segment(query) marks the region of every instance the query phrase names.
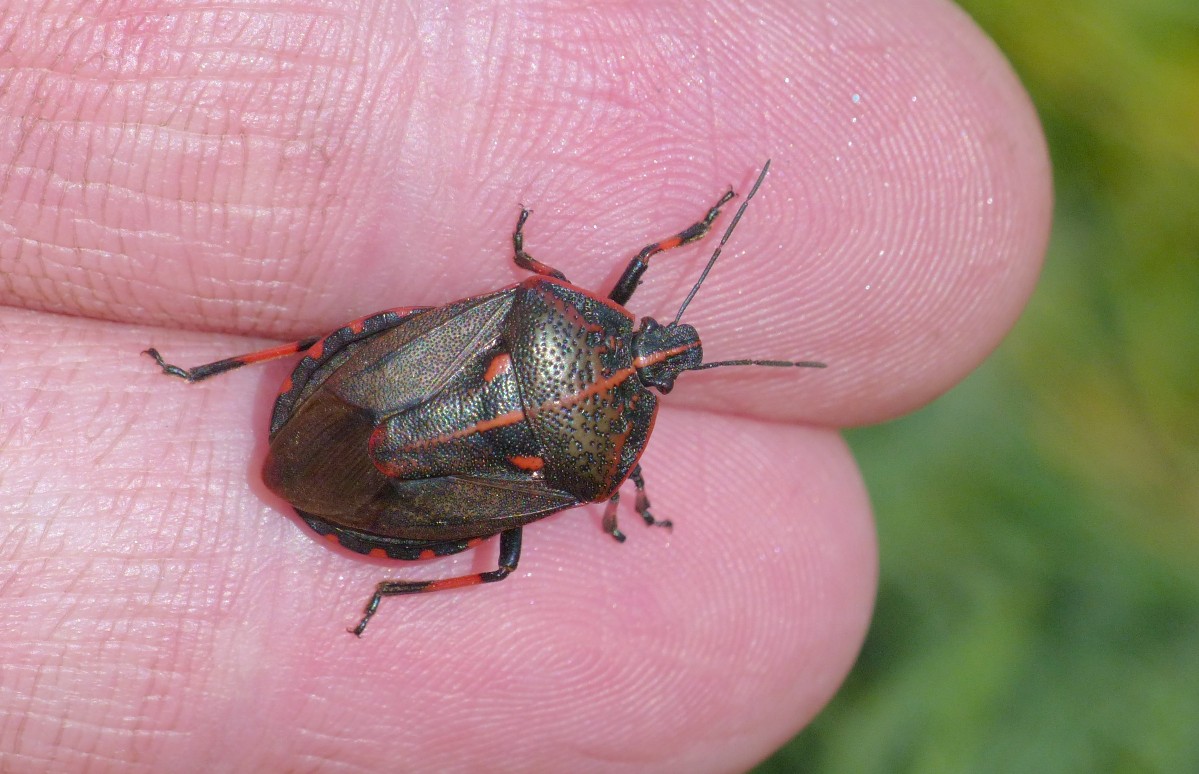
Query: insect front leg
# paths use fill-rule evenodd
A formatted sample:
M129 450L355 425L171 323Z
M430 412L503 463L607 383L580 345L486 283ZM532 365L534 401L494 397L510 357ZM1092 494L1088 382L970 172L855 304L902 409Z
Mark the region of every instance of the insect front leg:
M374 616L383 597L389 596L439 591L499 581L504 579L515 570L518 564L521 550L522 528L518 527L500 533L499 564L497 570L430 581L385 581L378 584L375 592L365 609L364 616L355 628L348 630L357 636L361 636L371 618Z
M735 196L735 192L730 188L708 212L704 218L669 238L647 245L631 260L610 293L609 298L618 304L625 305L639 285L642 276L648 268L650 258L657 254L701 239L709 233L712 224L718 216L723 206Z
M657 520L650 512L650 506L640 465L636 465L629 477L633 481L635 488L635 509L648 526L656 526L671 529L674 525L670 520ZM611 535L619 542L625 542L626 536L618 527L618 519L617 510L621 495L617 491L606 505L602 523L604 531Z
M197 382L241 367L297 354L305 351L312 347L322 337L313 337L264 350L245 354L186 369L172 364L166 363L160 353L153 347L142 352L152 357L165 374L181 378L189 382Z

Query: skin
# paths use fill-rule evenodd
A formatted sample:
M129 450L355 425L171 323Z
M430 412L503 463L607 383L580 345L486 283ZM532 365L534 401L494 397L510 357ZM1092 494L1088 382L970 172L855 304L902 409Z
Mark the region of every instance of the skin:
M954 6L932 0L742 2L531 6L347 2L338 7L190 3L99 4L81 21L75 3L15 0L0 11L0 330L1 631L0 768L7 770L617 770L730 771L751 766L804 726L831 697L852 664L870 619L877 560L871 512L861 475L835 428L896 418L952 387L998 344L1031 293L1045 245L1051 201L1046 151L1028 101L1001 56ZM601 505L563 513L527 528L521 566L510 580L486 588L386 600L362 641L347 635L377 580L474 573L494 566L495 546L429 563L384 563L353 556L315 540L259 481L269 407L289 363L276 362L192 386L164 377L140 351L151 344L186 366L321 332L382 307L439 304L518 281L509 240L520 203L533 208L525 247L581 286L606 291L635 250L692 222L731 184L743 192L766 157L774 169L686 318L700 330L708 357L822 359L825 371L735 369L682 376L661 413L643 462L656 515L675 521L674 532L647 528L623 508L624 546L600 532ZM716 240L660 256L629 308L669 320Z

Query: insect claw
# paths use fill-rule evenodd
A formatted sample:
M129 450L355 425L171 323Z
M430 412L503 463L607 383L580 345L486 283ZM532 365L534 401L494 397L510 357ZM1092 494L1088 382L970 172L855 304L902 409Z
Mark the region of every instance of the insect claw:
M165 374L181 378L189 382L194 381L194 377L190 371L174 365L166 363L160 353L153 347L143 351L142 354L152 357Z

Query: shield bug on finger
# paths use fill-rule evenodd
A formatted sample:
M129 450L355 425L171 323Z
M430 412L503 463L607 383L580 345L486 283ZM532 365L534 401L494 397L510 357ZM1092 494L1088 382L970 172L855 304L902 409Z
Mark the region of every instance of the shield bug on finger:
M700 220L667 239L645 246L630 262L606 298L583 289L524 251L524 228L530 212L522 208L513 235L514 262L533 275L512 286L438 307L395 308L359 319L325 335L188 369L168 364L155 349L145 350L167 374L195 382L247 365L291 355L303 355L279 393L271 416L269 449L262 477L269 488L292 505L313 530L356 552L407 561L458 553L499 534L499 566L495 570L432 581L387 580L379 583L353 633L360 636L385 596L435 591L503 580L518 566L523 526L562 510L593 502L606 502L603 528L620 542L626 538L616 525L619 488L631 478L636 492L635 510L648 525L671 526L651 514L639 460L651 433L660 394L669 393L681 372L736 365L824 367L811 361L737 360L704 363L698 332L680 320L769 170L767 162L673 320L664 326L647 316L637 325L626 307L654 255L703 238L735 192L728 190Z

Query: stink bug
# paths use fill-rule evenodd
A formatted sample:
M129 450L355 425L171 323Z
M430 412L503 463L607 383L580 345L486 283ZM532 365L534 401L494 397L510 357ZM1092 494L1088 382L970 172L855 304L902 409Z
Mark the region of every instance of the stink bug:
M629 478L636 490L635 510L648 525L671 526L652 517L639 464L657 412L657 393L669 393L680 372L734 365L824 367L816 362L741 360L705 363L697 330L679 321L769 170L768 161L673 321L664 326L647 316L638 329L625 307L654 255L703 238L735 192L728 190L699 222L664 240L646 246L631 260L606 299L571 284L560 272L534 259L523 249L523 230L530 211L522 209L513 235L514 263L534 275L510 287L440 306L391 309L347 324L329 334L188 369L167 364L155 349L145 350L167 374L194 382L253 363L304 353L276 400L270 424L270 446L263 473L266 486L290 503L315 531L356 552L410 561L461 552L496 534L501 537L497 570L433 581L388 580L379 583L353 633L360 636L385 596L441 590L503 580L518 566L523 525L584 503L606 501L603 528L620 542L626 538L616 525L619 488Z

